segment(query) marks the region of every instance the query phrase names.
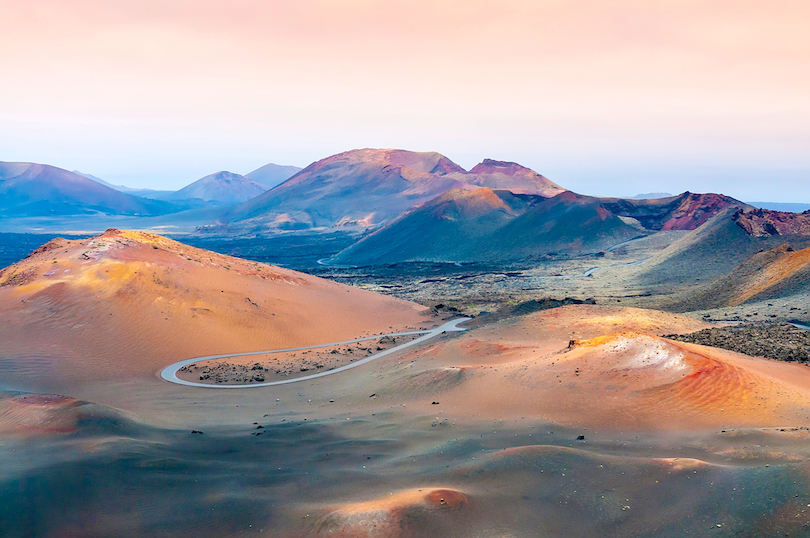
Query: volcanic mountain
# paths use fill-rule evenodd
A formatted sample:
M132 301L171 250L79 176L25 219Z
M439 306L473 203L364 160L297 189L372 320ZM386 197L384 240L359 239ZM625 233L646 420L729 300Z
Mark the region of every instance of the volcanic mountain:
M210 174L163 198L170 201L199 200L216 205L231 205L241 203L251 199L265 192L265 187L259 183L245 176L225 171L221 171L214 174Z
M276 349L334 342L425 324L426 309L420 306L296 272L198 249L152 234L112 230L84 240L55 239L35 251L29 257L0 271L0 356L10 357L13 364L35 368L44 385L50 381L150 376L163 367L184 358L221 353ZM21 373L10 367L3 371L7 381ZM19 357L37 357L33 364Z
M71 215L95 213L138 215L155 215L168 213L176 209L171 204L137 197L112 189L84 176L48 165L29 163L0 162L0 215L20 217L31 216Z
M500 161L486 159L472 168L464 178L470 184L493 189L501 189L508 190L516 194L538 194L545 197L551 197L561 193L566 190L542 175L530 169L513 162Z
M332 156L312 164L286 181L262 195L233 209L227 219L232 225L262 228L273 227L285 229L330 226L368 226L377 225L397 217L415 205L424 202L455 188L472 189L484 184L497 187L503 182L503 187L543 195L555 194L564 190L542 176L518 165L488 160L476 167L480 173L468 172L441 154L433 152L421 153L389 149L364 149L350 151Z
M572 255L598 252L617 244L658 230L693 230L725 208L744 206L741 202L721 195L688 193L666 199L639 200L605 199L584 196L565 191L550 198L482 188L474 191L452 190L428 202L422 204L338 254L333 260L339 263L362 264L392 263L403 261L473 261L516 260L558 253Z
M283 182L302 170L301 168L296 166L280 165L270 163L244 175L248 178L263 186L266 191Z
M705 281L711 281L726 275L740 266L750 257L759 251L773 248L786 243L798 250L810 247L810 213L790 213L742 207L730 206L665 249L644 266L644 272L640 274L641 281L653 283L680 282L687 278L685 275L695 276L695 268L700 268L699 277Z
M752 209L751 206L727 196L713 193L703 194L691 193L687 191L677 196L651 199L627 199L607 198L603 199L603 206L615 214L637 219L648 230L694 230L702 225L711 218L730 207Z

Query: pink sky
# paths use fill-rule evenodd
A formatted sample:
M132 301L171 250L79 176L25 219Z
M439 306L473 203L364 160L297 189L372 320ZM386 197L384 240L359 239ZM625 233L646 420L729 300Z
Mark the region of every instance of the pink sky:
M303 166L326 155L357 147L391 147L439 151L468 168L485 157L517 161L583 193L631 195L641 191L719 190L743 198L810 202L810 1L651 0L427 1L298 0L294 1L128 0L0 0L0 66L4 75L0 90L0 160L38 161L91 173L116 183L174 189L220 168L245 173L268 162Z

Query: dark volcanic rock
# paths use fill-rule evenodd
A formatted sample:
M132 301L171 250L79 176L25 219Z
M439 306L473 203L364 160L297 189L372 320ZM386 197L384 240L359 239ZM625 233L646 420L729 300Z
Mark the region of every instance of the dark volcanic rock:
M739 210L734 217L734 222L749 235L754 237L783 236L791 236L796 235L805 236L810 235L810 211L803 213L794 213L768 210L764 209L757 209L747 211Z
M789 362L798 362L807 363L810 359L810 332L786 323L764 322L742 324L728 327L705 329L694 333L683 335L668 335L664 337L673 340L721 348L752 356L757 356Z
M543 298L536 300L531 300L515 305L508 305L500 309L494 313L482 313L474 319L466 323L464 327L471 328L480 327L500 320L514 317L527 315L537 312L569 305L596 304L592 298L581 300L567 297L563 299Z

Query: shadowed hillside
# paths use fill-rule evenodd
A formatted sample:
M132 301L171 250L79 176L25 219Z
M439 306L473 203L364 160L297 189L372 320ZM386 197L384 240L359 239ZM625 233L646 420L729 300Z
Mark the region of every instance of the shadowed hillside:
M507 191L492 191L486 187L472 191L453 190L412 210L405 215L340 253L334 258L335 262L366 265L407 261L479 261L518 260L555 253L572 254L596 252L644 234L645 230L627 223L604 208L599 199L565 192L552 198L528 195L517 195Z
M810 237L804 224L807 219L806 214L795 214L762 210L747 210L730 207L671 245L648 263L640 277L640 282L677 284L688 278L698 277L704 281L711 281L727 274L739 266L758 251L775 247L788 242L797 250L810 246ZM766 229L775 232L769 234Z
M777 247L756 253L738 267L698 292L693 293L670 308L680 311L700 310L740 305L744 303L785 297L810 290L810 247L796 252L788 243Z

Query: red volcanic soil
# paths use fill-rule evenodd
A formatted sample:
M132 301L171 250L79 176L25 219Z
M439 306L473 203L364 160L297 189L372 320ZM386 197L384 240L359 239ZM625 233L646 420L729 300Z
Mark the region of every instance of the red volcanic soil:
M0 355L12 358L13 370L5 372L7 377L43 381L58 379L86 380L152 375L166 365L185 358L222 353L265 350L329 343L375 334L393 332L425 325L427 311L424 307L292 271L201 250L156 235L108 229L104 234L81 241L53 240L22 261L0 271Z
M444 410L456 417L488 417L500 419L533 416L561 424L601 429L664 430L799 425L810 422L810 369L802 366L752 358L719 349L673 342L657 336L668 330L684 333L704 324L681 316L650 311L589 306L569 306L486 327L417 352L407 358L419 361L425 369L376 392L382 397L422 399L439 398Z
M735 223L749 235L757 237L780 235L790 236L795 235L810 236L810 212L800 213L784 212L760 209L746 211L740 210L733 217Z
M662 230L691 230L695 229L720 212L734 204L735 201L726 196L712 193L706 194L699 194L689 193L672 213L668 217L662 224Z
M659 199L645 200L611 199L602 199L605 207L615 214L636 219L649 230L694 230L701 226L713 217L730 207L751 208L744 203L727 196L719 194L699 194L686 192L677 196Z

